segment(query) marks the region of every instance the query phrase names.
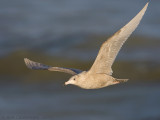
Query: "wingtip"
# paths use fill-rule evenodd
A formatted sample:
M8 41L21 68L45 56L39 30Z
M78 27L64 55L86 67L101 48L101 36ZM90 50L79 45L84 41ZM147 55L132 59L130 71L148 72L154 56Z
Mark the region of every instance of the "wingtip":
M148 3L147 1L146 6L148 6L150 2L150 0L148 0Z
M149 4L149 1L148 1L140 12L141 14L143 12L144 14L147 9Z
M28 58L24 58L24 61L27 67L31 69L32 69L32 66L30 64L30 60Z
M29 58L24 58L24 62L26 62L28 59Z
M147 3L150 4L148 3L152 0L148 0Z
M150 0L148 0L148 1L145 5L143 9L147 9L148 6L150 2Z
M145 5L135 17L127 24L126 25L126 26L130 26L134 25L136 27L133 27L134 29L138 26L146 11L149 3L149 0ZM136 26L135 24L136 22Z
M28 65L26 64L30 61L29 60L28 58L24 58L24 61L26 65Z

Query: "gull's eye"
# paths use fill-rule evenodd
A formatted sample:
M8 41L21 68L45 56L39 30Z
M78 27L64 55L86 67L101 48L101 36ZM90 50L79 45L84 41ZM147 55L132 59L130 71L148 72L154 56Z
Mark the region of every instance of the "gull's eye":
M77 80L75 78L72 80Z

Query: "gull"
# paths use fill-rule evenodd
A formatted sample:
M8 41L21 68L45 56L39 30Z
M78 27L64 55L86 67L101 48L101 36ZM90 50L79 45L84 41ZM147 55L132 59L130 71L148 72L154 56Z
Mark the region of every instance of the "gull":
M103 43L95 60L92 66L88 71L84 71L76 69L71 68L55 67L50 66L46 65L36 62L30 60L26 58L24 58L25 63L28 68L36 70L44 70L55 71L64 72L72 75L72 76L66 83L65 81L65 85L72 84L84 89L97 89L106 87L112 85L120 83L126 82L129 80L127 79L119 79L112 77L112 65L115 60L116 57L121 48L124 43L132 33L137 27L139 24L148 6L149 2L147 2L143 9L128 23L107 40Z

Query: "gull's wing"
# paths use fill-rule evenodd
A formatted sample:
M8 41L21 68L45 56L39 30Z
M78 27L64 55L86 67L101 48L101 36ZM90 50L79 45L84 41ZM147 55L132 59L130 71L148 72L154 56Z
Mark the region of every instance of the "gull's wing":
M97 57L93 65L90 70L91 72L98 73L104 73L110 75L112 74L112 70L111 67L119 51L123 44L131 34L137 27L141 20L148 6L149 2L148 2L140 12L127 24L118 31L111 37L106 41L103 43L101 47Z
M78 74L82 72L81 70L69 68L57 67L53 67L46 65L36 62L30 60L26 58L24 58L25 63L28 68L36 70L45 70L54 71L63 72L74 75Z

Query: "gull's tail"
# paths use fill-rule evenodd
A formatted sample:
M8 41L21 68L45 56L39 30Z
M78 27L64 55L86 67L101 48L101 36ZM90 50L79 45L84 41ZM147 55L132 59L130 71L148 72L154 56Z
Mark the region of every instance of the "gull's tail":
M116 82L123 83L128 81L130 79L116 79Z

